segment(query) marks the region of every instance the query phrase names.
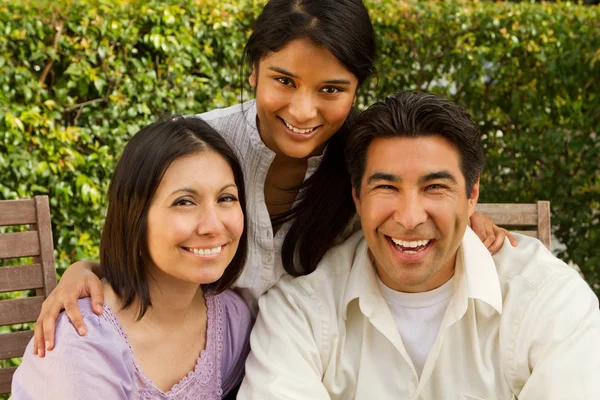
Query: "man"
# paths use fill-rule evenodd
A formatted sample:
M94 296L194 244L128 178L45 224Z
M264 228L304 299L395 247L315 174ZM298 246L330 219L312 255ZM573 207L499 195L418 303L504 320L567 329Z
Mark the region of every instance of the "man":
M347 160L353 183L353 195L363 230L328 252L314 273L300 278L285 277L259 301L260 312L251 337L251 353L246 365L246 377L237 398L245 399L546 399L600 399L600 313L597 297L574 270L556 258L537 240L517 234L518 247L506 245L493 257L466 224L477 203L484 159L479 130L468 114L452 102L431 94L401 93L375 105L361 115L348 143Z

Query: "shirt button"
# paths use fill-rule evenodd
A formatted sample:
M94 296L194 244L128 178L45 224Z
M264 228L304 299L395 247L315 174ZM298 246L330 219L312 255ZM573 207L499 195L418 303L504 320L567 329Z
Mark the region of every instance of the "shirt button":
M273 259L273 257L272 253L267 253L265 258L267 262L271 263Z
M284 236L284 232L280 230L281 231L278 231L276 235L278 238L282 238Z

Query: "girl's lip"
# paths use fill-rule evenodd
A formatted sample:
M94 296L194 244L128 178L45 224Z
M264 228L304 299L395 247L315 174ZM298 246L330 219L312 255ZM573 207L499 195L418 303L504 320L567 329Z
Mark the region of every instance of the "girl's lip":
M320 129L321 125L318 126L313 129L313 131L307 134L299 133L297 133L290 129L288 127L282 118L278 117L283 127L288 135L289 135L296 140L308 140L315 136L315 135Z

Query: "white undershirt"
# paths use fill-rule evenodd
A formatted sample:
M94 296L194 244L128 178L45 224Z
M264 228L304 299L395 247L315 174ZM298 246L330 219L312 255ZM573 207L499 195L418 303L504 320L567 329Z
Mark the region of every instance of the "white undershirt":
M453 277L440 287L430 291L421 293L411 293L399 292L389 288L378 278L379 288L393 316L405 347L414 365L418 376L420 376L427 357L436 339L446 310L453 293Z

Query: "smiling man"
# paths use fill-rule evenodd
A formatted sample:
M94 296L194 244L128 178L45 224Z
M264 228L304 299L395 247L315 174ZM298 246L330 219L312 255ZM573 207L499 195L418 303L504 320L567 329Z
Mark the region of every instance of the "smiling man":
M506 245L493 257L466 224L476 205L484 159L479 129L466 112L448 100L429 94L404 92L374 105L361 115L347 145L347 161L353 183L353 196L363 230L328 252L314 273L300 278L285 277L259 301L260 313L251 337L251 354L246 365L246 377L237 398L246 399L593 399L600 398L600 313L597 297L574 270L553 256L538 240L516 234L518 247Z

